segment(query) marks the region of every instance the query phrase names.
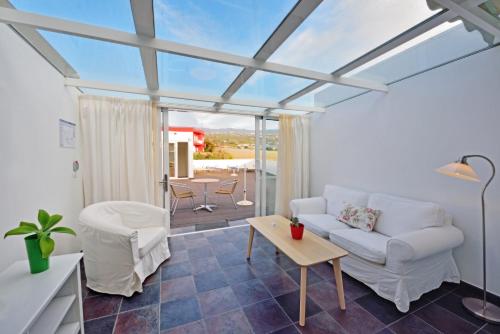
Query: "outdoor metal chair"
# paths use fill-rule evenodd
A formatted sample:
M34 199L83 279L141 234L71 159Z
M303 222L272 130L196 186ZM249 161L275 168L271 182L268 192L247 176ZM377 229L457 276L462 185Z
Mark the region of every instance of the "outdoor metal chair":
M232 198L231 199L236 210L238 207L235 200L233 195L235 190L238 183L238 179L230 179L232 180L223 181L220 185L219 189L218 189L214 192L217 194L224 195L228 195Z
M195 207L194 198L196 196L193 191L192 188L186 185L177 183L172 183L171 181L170 186L173 197L173 199L171 209L171 215L174 216L180 199L184 199L191 198L192 206L194 211Z

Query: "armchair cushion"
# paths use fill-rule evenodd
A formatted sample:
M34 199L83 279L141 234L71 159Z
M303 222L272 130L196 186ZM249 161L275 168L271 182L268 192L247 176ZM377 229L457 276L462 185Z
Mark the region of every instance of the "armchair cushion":
M331 231L329 235L330 240L335 244L343 248L353 254L368 261L380 264L385 264L386 260L386 255L387 243L390 238L382 234L375 232L366 232L362 230L352 228L354 229L335 230Z
M138 241L139 255L141 258L150 252L150 250L154 248L166 235L166 229L162 227L147 227L138 230Z
M368 202L369 194L365 192L343 187L331 185L326 185L324 191L323 196L326 200L327 204L326 213L331 215L337 218L340 214L346 203L349 203L355 206L367 207Z
M300 223L304 224L305 228L318 235L324 238L328 238L329 234L331 230L340 229L352 229L347 225L338 221L333 216L326 214L304 214L298 216Z
M434 203L418 201L400 197L392 196L384 194L371 194L367 207L382 211L373 230L388 236L393 236L434 226L442 226L444 223L444 210L438 205Z
M313 198L295 199L290 202L290 208L294 217L305 214L326 214L326 200L322 197L311 197Z
M447 225L442 227L432 227L395 236L388 241L387 249L388 257L393 258L399 261L414 261L455 248L463 243L464 239L463 232L451 225Z

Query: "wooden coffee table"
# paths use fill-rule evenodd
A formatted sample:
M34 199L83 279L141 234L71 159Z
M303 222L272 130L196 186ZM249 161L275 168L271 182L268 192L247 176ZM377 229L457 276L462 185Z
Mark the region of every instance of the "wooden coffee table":
M345 310L345 302L340 262L340 258L349 255L347 251L320 237L306 230L304 231L303 240L296 240L292 239L290 229L290 221L282 216L275 215L271 216L259 217L246 219L250 225L250 229L247 259L250 259L254 234L255 230L259 232L272 243L276 248L282 252L299 265L301 269L300 292L300 310L299 325L305 326L307 274L307 270L309 266L331 260L333 261L333 270L336 283L340 309Z

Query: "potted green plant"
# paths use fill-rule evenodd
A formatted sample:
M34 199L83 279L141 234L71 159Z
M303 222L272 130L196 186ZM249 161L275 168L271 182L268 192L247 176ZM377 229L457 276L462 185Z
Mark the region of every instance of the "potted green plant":
M44 210L40 209L38 212L38 221L40 225L40 228L34 223L22 221L17 228L15 228L5 233L4 238L15 235L21 235L30 234L24 238L27 251L31 274L33 274L45 271L49 268L49 257L53 251L55 246L55 242L51 237L51 233L61 233L70 234L76 237L76 233L71 228L65 227L54 227L64 218L58 214L50 215Z
M290 222L291 220L290 226L291 230L292 238L296 240L301 240L303 236L304 229L304 225L301 223L300 223L298 218L297 217L294 217L290 218Z

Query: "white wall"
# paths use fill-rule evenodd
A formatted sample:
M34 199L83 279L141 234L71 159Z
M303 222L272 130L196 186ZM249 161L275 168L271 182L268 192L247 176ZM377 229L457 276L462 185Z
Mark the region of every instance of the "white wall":
M76 123L77 117L76 90L65 87L62 76L25 42L6 26L0 23L0 207L0 235L19 224L20 220L35 221L38 208L44 208L50 213L59 213L64 216L61 226L76 227L78 214L83 205L81 179L79 173L74 177L72 170L72 162L78 159L78 150L59 147L58 121L60 118ZM15 260L26 258L23 237L11 237L6 239L0 238L0 271ZM56 253L80 251L79 241L72 236L60 234L53 236L56 242Z
M441 203L454 217L454 223L465 233L465 244L454 252L464 281L481 287L482 275L480 221L480 195L481 185L443 176L433 170L466 154L483 154L491 158L500 167L500 46L483 52L392 85L388 94L372 92L334 106L323 114L313 116L311 146L311 190L314 195L320 194L325 183L331 183L353 187L373 192L383 192ZM500 295L500 174L493 182L486 194L489 285L489 290ZM483 179L487 179L491 173L486 164L478 160L469 161Z

